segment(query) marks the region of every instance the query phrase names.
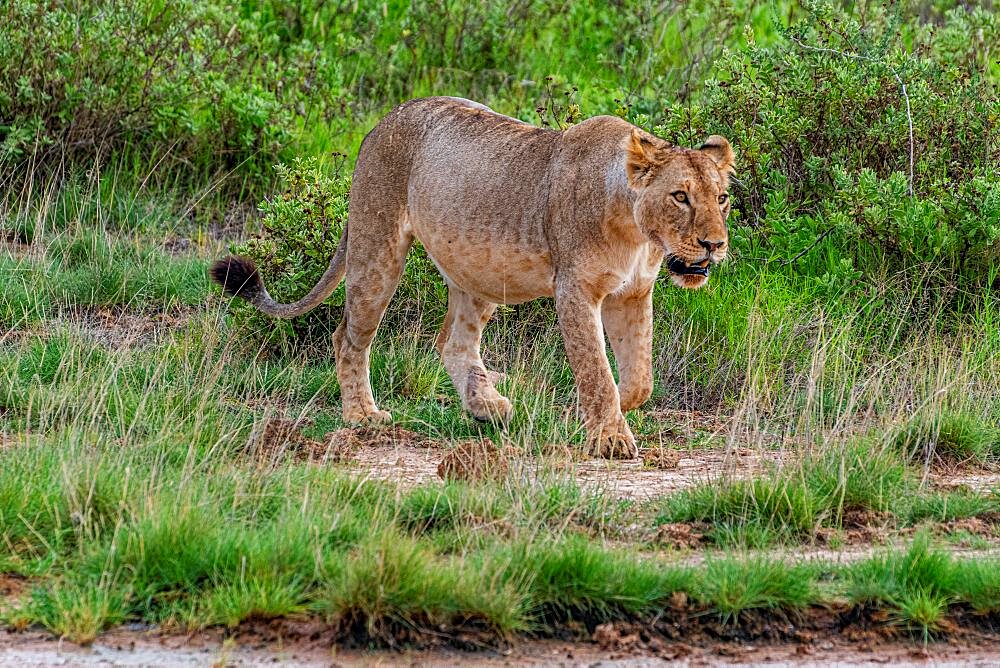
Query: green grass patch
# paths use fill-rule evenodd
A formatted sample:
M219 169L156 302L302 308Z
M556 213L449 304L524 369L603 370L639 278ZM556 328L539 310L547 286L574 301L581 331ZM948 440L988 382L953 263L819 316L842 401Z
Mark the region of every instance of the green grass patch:
M895 446L910 457L920 461L940 461L953 464L987 464L1000 462L1000 430L990 423L989 419L974 413L958 410L925 410L913 416L898 432L894 440Z
M721 480L700 484L667 497L657 522L708 522L711 526L709 536L722 545L765 546L773 542L806 539L822 526L841 526L845 513L853 511L885 512L895 510L916 488L916 481L899 456L868 439L858 439L821 454L806 457L801 461L750 480Z

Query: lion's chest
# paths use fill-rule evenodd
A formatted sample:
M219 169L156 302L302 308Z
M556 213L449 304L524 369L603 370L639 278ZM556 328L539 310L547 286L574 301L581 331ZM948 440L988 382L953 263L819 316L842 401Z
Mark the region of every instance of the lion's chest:
M601 249L605 252L595 252L580 263L575 272L585 288L596 301L612 294L644 293L656 280L662 260L662 253L650 244L642 244L634 248Z

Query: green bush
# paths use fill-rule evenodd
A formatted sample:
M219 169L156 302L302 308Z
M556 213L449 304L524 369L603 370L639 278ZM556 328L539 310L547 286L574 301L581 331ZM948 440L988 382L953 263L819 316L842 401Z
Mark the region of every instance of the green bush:
M311 290L325 271L339 244L347 216L350 181L339 169L334 177L327 175L315 159L296 159L291 166L280 164L274 168L283 186L278 194L261 202L259 206L261 217L257 233L246 241L233 247L232 252L253 259L264 279L269 293L279 302L293 302ZM343 303L343 285L327 302L304 316L289 321L273 319L259 314L251 305L236 302L234 311L238 323L274 342L297 337L317 338L331 334L339 321Z
M736 240L747 254L795 266L815 278L819 287L835 292L905 269L912 277L915 266L934 267L920 277L942 285L959 279L980 285L1000 255L1000 188L995 171L1000 161L1000 105L983 46L1000 41L1000 26L996 14L980 9L952 9L941 17L939 28L880 8L852 15L828 4L810 2L805 5L809 17L783 31L783 37L770 46L758 45L748 30L746 48L727 52L716 64L716 77L708 81L699 106L669 105L657 130L666 137L684 145L715 132L732 138L740 151ZM912 196L910 154L913 149Z
M346 161L341 155L330 176L315 159L297 159L290 165L277 165L275 170L283 186L278 194L259 203L261 217L258 231L250 239L231 248L233 253L248 257L256 263L270 294L279 302L295 301L307 293L318 282L336 251L347 220L350 180L346 175ZM244 328L254 342L316 344L329 348L329 337L339 323L344 301L343 283L325 303L307 314L288 321L278 320L262 315L246 303L234 303L235 324ZM416 244L409 254L403 278L387 317L390 327L429 317L441 319L447 304L447 294L443 282L423 248Z
M64 0L42 3L14 0L6 6L0 26L0 162L18 162L32 157L34 165L78 161L88 166L124 148L157 163L186 167L193 164L210 174L235 169L257 177L289 141L308 102L325 99L326 61L312 45L304 41L279 49L280 41L267 24L241 17L237 11L221 3L186 0L164 3L153 0Z

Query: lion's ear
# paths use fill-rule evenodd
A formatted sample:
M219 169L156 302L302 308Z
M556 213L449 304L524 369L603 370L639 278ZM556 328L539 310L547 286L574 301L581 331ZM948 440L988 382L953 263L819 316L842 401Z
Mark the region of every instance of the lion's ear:
M634 128L624 142L626 172L629 184L633 188L640 188L644 186L655 168L663 163L661 148L638 130Z
M713 160L721 171L728 172L734 171L735 167L735 158L733 150L728 140L721 136L717 135L712 135L706 141L699 150L706 152Z

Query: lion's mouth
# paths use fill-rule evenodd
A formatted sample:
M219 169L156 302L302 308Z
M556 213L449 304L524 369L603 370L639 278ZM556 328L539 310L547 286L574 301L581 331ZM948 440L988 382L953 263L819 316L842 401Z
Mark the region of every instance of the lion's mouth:
M691 264L687 263L675 255L669 258L668 265L668 269L672 274L679 275L696 275L708 277L711 265L710 260L706 258L700 261Z

